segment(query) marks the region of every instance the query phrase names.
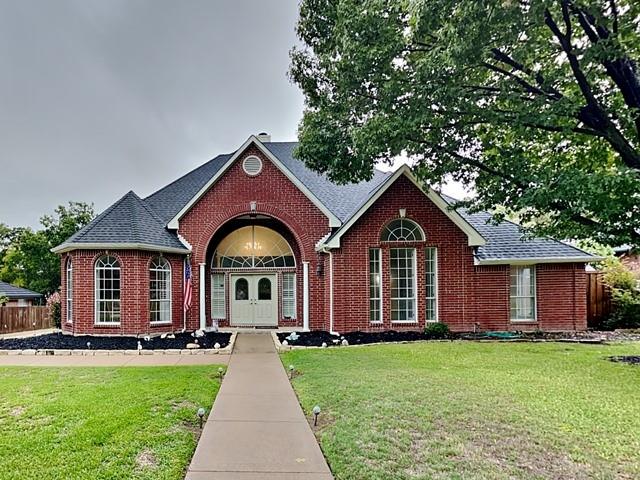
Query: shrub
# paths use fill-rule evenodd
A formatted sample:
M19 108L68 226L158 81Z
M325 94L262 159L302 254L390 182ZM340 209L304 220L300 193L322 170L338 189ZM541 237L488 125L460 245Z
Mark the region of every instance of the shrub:
M49 313L50 319L56 328L61 328L61 299L59 291L56 291L46 297L46 304L49 309Z
M450 337L450 330L447 324L438 322L428 324L425 328L424 331L425 336L429 339L444 339Z
M0 307L5 305L9 301L8 297L4 296L5 295L0 295Z
M601 324L601 328L605 330L640 328L640 293L636 290L625 290L613 287L612 292L613 311L609 317Z

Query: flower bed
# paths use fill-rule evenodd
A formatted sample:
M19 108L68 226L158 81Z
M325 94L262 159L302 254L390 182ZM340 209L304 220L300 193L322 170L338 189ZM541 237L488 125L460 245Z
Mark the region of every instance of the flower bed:
M143 350L178 349L186 349L187 344L197 342L202 349L212 349L217 342L221 348L227 347L232 333L210 332L201 337L196 339L189 333L176 333L173 338L156 336L148 339L126 336L107 336L103 337L93 336L74 336L57 333L21 338L0 339L0 350L47 350L51 349L72 350L137 350L139 341Z

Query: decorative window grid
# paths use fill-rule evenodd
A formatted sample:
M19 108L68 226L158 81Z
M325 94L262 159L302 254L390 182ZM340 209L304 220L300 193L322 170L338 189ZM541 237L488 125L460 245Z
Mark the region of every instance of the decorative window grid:
M415 249L411 248L392 248L390 251L390 276L391 310L391 321L401 323L415 323L417 320L416 307L416 286L417 282L416 273L416 256Z
M371 323L382 323L382 296L381 261L381 249L377 248L369 249L369 302L370 306L369 310Z
M437 247L427 247L425 250L425 297L426 301L425 310L425 318L427 322L434 322L438 321L437 294L438 285L437 284Z
M66 319L67 323L73 323L73 268L72 259L68 257L67 261L66 278Z
M295 319L297 315L296 314L296 273L283 273L282 280L283 287L282 290L282 302L283 316L284 318Z
M151 260L150 269L150 320L152 324L163 323L169 323L172 321L171 308L171 270L169 262L165 259L161 257L157 257Z
M381 235L381 241L393 242L408 241L424 241L424 234L420 226L411 220L405 218L401 218L389 222L385 227Z
M109 255L101 256L96 262L95 267L95 323L98 324L116 325L120 323L121 315L120 295L121 271L118 260L114 257Z
M212 317L215 319L226 319L225 289L225 274L221 273L215 273L211 275L212 285Z
M511 266L510 307L511 321L536 321L536 283L535 266Z

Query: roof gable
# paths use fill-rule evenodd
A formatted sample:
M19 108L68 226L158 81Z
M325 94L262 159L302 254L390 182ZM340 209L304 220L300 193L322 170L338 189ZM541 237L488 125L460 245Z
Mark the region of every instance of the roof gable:
M455 210L436 192L432 188L424 189L411 172L410 168L404 164L391 175L387 177L385 181L369 195L366 202L360 206L342 226L327 239L318 245L319 250L326 248L331 249L340 247L340 239L377 200L402 176L406 177L424 194L459 228L467 235L469 246L480 246L486 243L485 238L465 219Z
M213 175L167 223L167 227L171 229L178 229L180 220L224 174L244 153L250 145L254 145L314 204L326 215L329 220L329 227L336 227L342 224L340 220L293 172L259 140L255 136L251 136L245 142Z

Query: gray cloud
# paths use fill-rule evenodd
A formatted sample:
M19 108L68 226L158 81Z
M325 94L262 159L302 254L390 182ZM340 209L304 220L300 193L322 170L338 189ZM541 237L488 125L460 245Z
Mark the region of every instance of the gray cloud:
M234 150L249 134L268 130L275 140L293 140L304 102L299 91L286 77L289 50L296 41L294 27L297 14L297 2L280 0L258 1L63 0L54 1L0 1L0 221L12 225L36 225L41 215L70 200L94 202L99 212L131 188L143 197L219 153Z

